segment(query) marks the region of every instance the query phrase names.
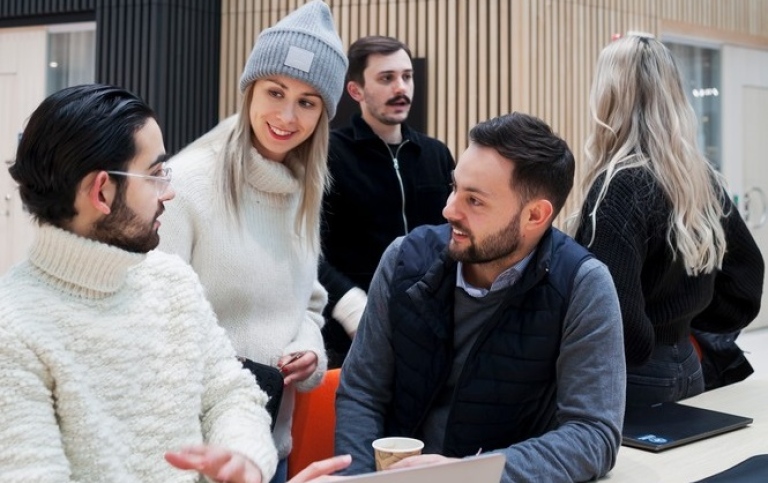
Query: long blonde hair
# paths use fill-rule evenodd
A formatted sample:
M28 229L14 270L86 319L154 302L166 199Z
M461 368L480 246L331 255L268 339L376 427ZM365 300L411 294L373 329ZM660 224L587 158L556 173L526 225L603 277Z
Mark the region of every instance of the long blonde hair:
M297 235L308 240L310 246L317 250L319 246L319 227L322 198L328 183L327 161L329 134L329 121L326 109L322 109L317 125L312 135L289 154L289 158L303 166L303 189L294 227ZM243 95L237 120L227 139L216 170L217 181L224 194L223 200L227 213L235 220L239 220L245 183L245 169L252 143L252 130L249 113L255 80L247 87Z
M589 216L593 243L597 221L596 213L613 177L621 170L631 168L647 168L672 204L666 238L675 258L680 255L688 275L708 274L720 266L727 246L721 220L724 215L721 198L724 194L722 177L712 167L696 146L697 121L693 109L685 95L680 75L670 52L661 42L650 38L630 36L612 42L600 53L591 92L590 107L593 124L585 144L586 170L581 188L581 195L584 200L599 176L606 175ZM577 212L570 220L569 232L576 234L581 218Z

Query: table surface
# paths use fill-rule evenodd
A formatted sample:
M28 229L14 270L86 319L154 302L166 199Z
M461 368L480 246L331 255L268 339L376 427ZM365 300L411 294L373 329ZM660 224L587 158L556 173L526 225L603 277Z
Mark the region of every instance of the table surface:
M678 482L690 483L720 472L754 455L768 453L768 379L749 378L744 381L708 392L681 402L685 404L754 418L753 423L745 428L715 436L707 439L657 453L621 446L615 468L600 481L610 480L618 482L636 482L640 483L659 482L671 483Z

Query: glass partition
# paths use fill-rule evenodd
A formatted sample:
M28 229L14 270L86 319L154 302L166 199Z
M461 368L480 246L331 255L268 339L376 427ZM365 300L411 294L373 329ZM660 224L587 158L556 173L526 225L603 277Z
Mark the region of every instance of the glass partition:
M665 41L664 44L671 50L683 78L683 86L696 114L699 121L698 138L699 146L712 164L718 170L722 170L722 158L721 121L722 117L721 102L721 53L719 48L702 46L690 45L673 41Z
M48 31L48 45L46 87L46 96L66 87L95 81L95 23L86 24L64 24L50 27Z

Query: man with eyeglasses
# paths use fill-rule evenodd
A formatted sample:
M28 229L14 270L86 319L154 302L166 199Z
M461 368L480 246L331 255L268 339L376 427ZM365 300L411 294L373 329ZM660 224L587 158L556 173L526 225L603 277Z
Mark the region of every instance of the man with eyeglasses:
M116 87L94 84L63 89L44 100L31 116L19 144L14 164L9 169L26 208L40 226L27 260L13 267L0 281L0 457L2 481L196 482L206 477L221 481L257 483L271 480L278 458L270 433L270 418L264 407L268 399L238 361L226 335L219 326L194 271L175 256L156 251L161 213L174 195L161 132L152 110L135 95ZM297 483L347 465L349 457L322 462L293 482Z

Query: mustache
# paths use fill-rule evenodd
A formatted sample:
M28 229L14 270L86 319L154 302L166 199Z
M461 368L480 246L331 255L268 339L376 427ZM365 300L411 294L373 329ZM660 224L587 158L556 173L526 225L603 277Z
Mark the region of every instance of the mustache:
M411 100L408 96L404 95L399 95L391 99L386 102L386 105L393 105L398 102L403 101L404 101L409 105L411 104Z

